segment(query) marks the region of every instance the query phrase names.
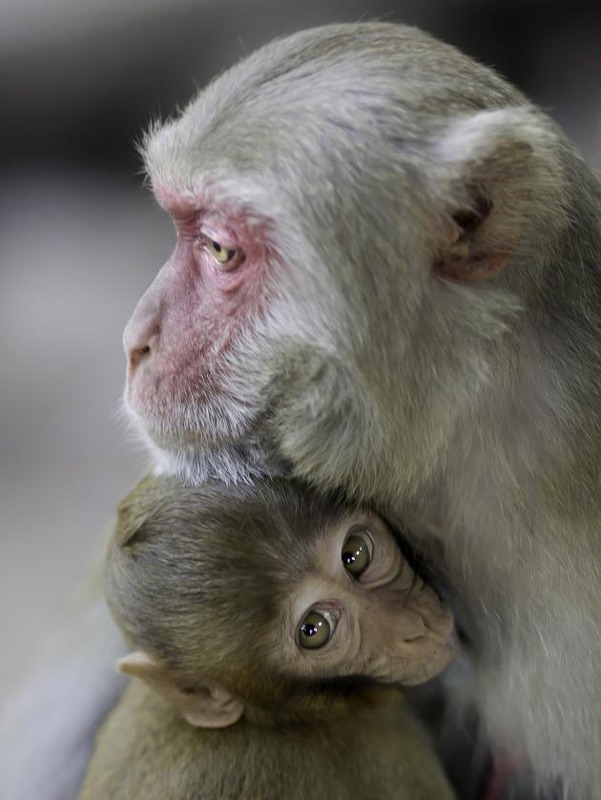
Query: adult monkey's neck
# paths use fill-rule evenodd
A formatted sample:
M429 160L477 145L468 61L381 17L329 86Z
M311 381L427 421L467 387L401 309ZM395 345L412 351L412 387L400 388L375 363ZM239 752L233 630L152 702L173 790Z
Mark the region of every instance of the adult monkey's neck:
M561 729L566 742L585 736L590 752L597 752L601 743L595 710L598 706L599 667L594 647L601 633L598 611L599 561L601 534L601 248L599 181L583 168L572 184L566 226L533 273L518 286L524 309L515 332L514 360L501 358L488 391L482 397L477 416L461 423L451 444L435 491L428 495L440 523L441 538L446 544L443 564L473 645L477 704L497 745L531 761L537 774L552 781L561 774L567 787L596 786L595 766L583 760L569 761L551 731ZM584 792L573 797L594 797Z
M518 620L520 602L529 591L552 615L556 597L568 609L576 573L586 579L599 556L591 551L592 543L601 536L601 182L576 156L564 164L567 181L566 225L562 227L527 272L507 273L511 290L520 296L524 310L517 321L514 341L509 341L487 391L482 394L477 416L461 422L449 448L437 490L436 514L454 546L449 547L448 564L451 582L471 596L467 604L485 611L474 615L486 626L489 615L500 614L504 627ZM506 585L486 579L492 570L497 574L506 569ZM582 610L582 598L574 600L574 608Z

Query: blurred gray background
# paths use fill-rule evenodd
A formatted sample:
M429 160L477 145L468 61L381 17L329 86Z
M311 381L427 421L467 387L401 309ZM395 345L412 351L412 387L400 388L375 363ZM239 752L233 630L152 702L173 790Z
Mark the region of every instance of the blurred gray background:
M134 142L150 120L169 113L212 75L274 36L325 22L376 18L417 24L497 68L555 116L598 166L601 162L601 4L578 0L303 0L11 0L0 0L0 608L0 704L32 658L41 637L60 617L65 602L101 539L112 509L144 467L144 456L118 415L124 369L120 333L136 300L171 250L173 236L170 223L155 208L142 184Z

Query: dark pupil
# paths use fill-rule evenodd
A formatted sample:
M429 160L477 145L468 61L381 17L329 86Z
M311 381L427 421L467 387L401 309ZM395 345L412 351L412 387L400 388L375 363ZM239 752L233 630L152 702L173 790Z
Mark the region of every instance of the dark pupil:
M352 576L356 578L360 577L370 564L371 556L368 544L362 535L355 534L350 536L344 545L341 554L341 559L345 569Z
M306 636L310 637L316 634L318 630L317 626L312 623L304 623L301 627L301 633Z
M214 241L213 244L215 251L219 253L221 252L222 248L220 244Z

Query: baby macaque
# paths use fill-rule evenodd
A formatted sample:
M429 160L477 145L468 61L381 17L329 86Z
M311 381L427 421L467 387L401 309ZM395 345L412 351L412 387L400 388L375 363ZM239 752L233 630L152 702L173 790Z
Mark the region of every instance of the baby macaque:
M452 615L430 587L412 570L388 524L371 512L321 500L283 480L228 487L218 482L190 488L169 477L146 477L120 506L117 529L108 554L107 595L114 615L134 651L118 663L121 671L135 678L101 731L79 800L192 800L305 800L309 798L394 800L449 800L454 795L431 748L403 705L398 684L416 685L440 673L452 660Z

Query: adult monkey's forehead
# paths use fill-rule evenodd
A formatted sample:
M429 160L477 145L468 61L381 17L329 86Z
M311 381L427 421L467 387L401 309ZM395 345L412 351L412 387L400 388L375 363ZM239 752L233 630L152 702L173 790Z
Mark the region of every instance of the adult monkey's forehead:
M174 180L188 184L197 170L221 170L231 166L242 171L278 166L278 160L289 153L308 170L326 153L344 152L348 147L368 157L373 148L374 137L391 146L414 141L423 142L429 128L435 133L442 119L483 108L525 103L523 96L488 69L479 66L450 45L437 41L415 28L385 23L369 23L357 25L331 25L301 33L270 43L215 79L188 105L181 116L163 126L154 125L144 142L146 166L155 184Z

